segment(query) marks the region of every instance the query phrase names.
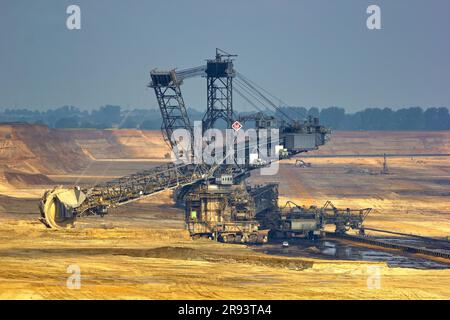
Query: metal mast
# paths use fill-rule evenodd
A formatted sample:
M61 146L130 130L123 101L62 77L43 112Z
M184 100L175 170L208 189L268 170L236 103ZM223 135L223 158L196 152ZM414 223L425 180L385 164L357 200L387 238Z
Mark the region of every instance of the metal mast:
M216 55L215 59L207 61L206 73L207 79L207 110L203 118L203 131L212 128L217 120L222 119L226 122L228 128L230 128L234 120L232 97L232 81L236 74L233 68L233 63L231 58L237 56L228 53L220 49L216 48Z
M154 89L158 103L162 116L163 121L161 129L165 140L173 151L176 147L179 141L174 141L173 136L173 132L178 129L184 129L188 130L192 138L192 129L181 92L180 88L180 84L182 80L177 78L177 74L175 70L169 71L157 71L156 69L151 71L151 82L149 86Z

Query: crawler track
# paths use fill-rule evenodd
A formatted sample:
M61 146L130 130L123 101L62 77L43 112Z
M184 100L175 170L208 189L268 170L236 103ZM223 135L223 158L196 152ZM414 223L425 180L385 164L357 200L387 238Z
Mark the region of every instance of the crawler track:
M380 240L372 237L366 236L362 236L342 234L332 233L331 232L326 234L328 235L337 238L345 239L350 241L359 242L382 247L384 248L397 249L407 253L420 254L442 258L446 259L450 262L450 251L443 249L433 249L422 247L408 245L390 242L387 240Z

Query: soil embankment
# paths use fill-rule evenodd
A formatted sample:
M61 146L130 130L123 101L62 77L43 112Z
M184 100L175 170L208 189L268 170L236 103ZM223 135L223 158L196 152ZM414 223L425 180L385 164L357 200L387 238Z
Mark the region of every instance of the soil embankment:
M42 125L20 124L0 124L0 193L16 196L20 196L35 194L31 189L48 188L55 184L61 184L59 180L54 181L52 177L77 176L96 176L105 168L110 169L112 162L121 160L125 162L141 161L136 167L119 171L109 170L110 173L100 177L100 179L124 175L136 171L145 166L149 162L157 162L162 160L168 151L159 131L148 131L121 129L102 130L90 129L52 129ZM63 183L75 184L79 179L75 178ZM19 193L18 189L27 189L28 193L24 191ZM94 178L89 183L98 181Z

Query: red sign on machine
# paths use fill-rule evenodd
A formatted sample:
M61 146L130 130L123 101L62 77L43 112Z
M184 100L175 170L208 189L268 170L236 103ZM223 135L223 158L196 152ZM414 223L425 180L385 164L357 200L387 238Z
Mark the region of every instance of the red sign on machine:
M237 132L238 131L242 128L242 124L238 121L235 121L232 125L231 127Z

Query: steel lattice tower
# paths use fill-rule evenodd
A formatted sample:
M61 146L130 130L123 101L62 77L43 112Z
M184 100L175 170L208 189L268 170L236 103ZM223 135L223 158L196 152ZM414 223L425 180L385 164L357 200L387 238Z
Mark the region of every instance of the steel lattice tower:
M236 57L236 55L229 54L219 49L216 49L216 55L215 59L207 61L206 73L207 81L207 110L203 118L203 130L205 131L210 128L212 128L217 120L222 119L226 122L228 128L230 128L234 120L232 93L232 81L235 74L233 67L232 57Z
M181 92L180 87L180 83L174 70L170 71L163 71L151 70L151 84L148 86L154 88L156 96L162 116L163 122L161 127L165 140L173 150L179 141L173 141L172 136L173 132L178 129L184 129L189 130L191 137L192 135L192 129Z

